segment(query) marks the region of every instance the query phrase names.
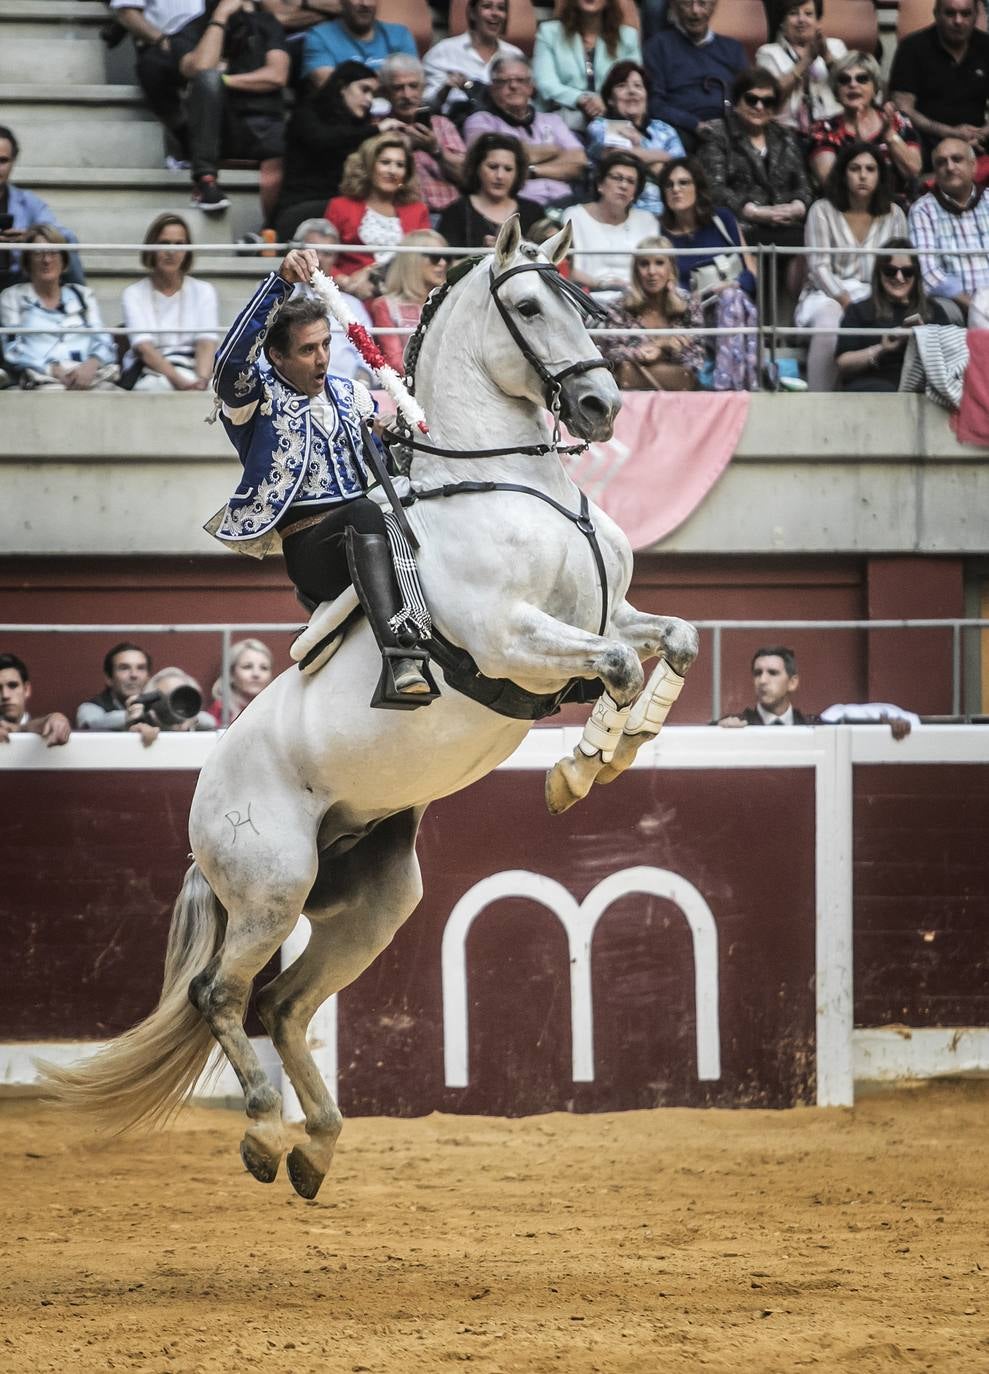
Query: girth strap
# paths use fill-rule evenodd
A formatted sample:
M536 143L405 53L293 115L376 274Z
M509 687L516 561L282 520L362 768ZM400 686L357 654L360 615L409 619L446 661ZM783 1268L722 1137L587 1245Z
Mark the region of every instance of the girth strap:
M588 541L595 563L601 591L601 615L598 634L603 637L608 621L608 586L606 569L596 530L589 514L589 503L585 493L580 490L580 509L576 513L544 492L521 484L487 481L465 481L423 490L412 489L400 499L403 505L411 506L418 500L446 498L460 494L483 493L497 491L506 491L530 495L546 503L574 524Z

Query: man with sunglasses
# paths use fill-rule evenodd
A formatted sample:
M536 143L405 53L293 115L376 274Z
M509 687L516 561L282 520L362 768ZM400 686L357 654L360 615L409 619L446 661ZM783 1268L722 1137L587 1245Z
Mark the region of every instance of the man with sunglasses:
M921 134L928 167L934 145L941 139L953 135L982 150L989 139L987 108L989 104L989 35L976 27L978 0L935 0L934 25L906 36L897 48L889 83L895 102Z
M940 141L933 150L934 189L913 204L908 215L910 238L917 248L923 282L929 295L953 301L966 316L973 294L989 286L989 200L974 183L976 155L969 141L953 136Z
M670 28L655 34L644 46L644 59L649 95L649 118L662 120L676 128L688 152L696 150L698 136L704 126L724 114L728 95L735 79L748 65L744 49L737 40L717 34L710 25L718 0L670 0Z

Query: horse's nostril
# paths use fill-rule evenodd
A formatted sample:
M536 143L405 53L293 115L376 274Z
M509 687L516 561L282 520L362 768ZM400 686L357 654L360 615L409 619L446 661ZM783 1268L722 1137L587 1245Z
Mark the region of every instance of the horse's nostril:
M610 413L610 408L602 398L593 393L590 393L581 397L578 404L581 411L590 418L605 419Z

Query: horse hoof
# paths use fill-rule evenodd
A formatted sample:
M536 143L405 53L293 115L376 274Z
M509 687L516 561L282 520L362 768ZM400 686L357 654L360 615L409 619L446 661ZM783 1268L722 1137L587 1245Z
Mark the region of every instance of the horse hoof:
M254 1140L246 1136L242 1141L240 1147L240 1153L243 1164L247 1170L257 1181L267 1184L273 1183L277 1175L279 1164L279 1155L273 1156L263 1151Z
M572 806L579 799L572 791L568 785L565 776L557 765L547 772L545 783L545 797L547 809L551 815L560 815Z
M295 1146L287 1157L287 1169L292 1186L299 1195L308 1201L315 1198L325 1176L309 1158L300 1146Z

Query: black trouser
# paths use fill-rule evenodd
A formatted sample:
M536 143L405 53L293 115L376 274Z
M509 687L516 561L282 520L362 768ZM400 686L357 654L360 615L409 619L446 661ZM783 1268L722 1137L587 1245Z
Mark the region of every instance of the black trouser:
M284 148L283 117L274 115L244 113L236 99L236 93L228 90L219 71L214 69L195 74L188 82L186 98L187 138L193 179L206 175L215 175L222 158L241 158L258 162L282 156Z
M154 114L177 143L184 147L185 137L185 122L181 97L185 82L179 70L178 60L170 51L166 52L156 45L142 45L137 47L136 66L138 81Z
M346 551L345 529L350 526L359 533L386 536L386 529L382 507L364 496L344 503L329 511L320 522L294 534L283 536L283 550L287 572L294 585L308 601L316 603L334 599L352 582Z

